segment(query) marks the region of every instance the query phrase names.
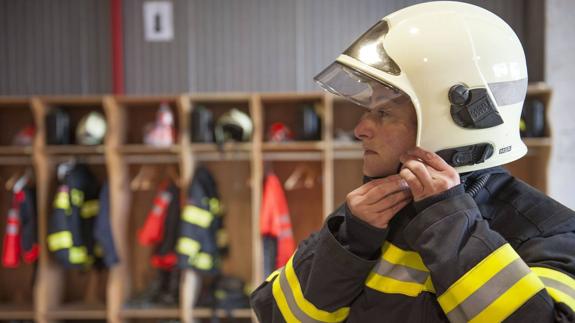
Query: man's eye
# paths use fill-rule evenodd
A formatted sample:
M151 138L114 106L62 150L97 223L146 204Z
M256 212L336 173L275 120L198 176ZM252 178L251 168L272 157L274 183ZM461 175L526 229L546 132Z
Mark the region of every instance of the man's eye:
M389 113L384 109L380 109L376 111L378 112L377 113L379 117L385 117L389 115Z

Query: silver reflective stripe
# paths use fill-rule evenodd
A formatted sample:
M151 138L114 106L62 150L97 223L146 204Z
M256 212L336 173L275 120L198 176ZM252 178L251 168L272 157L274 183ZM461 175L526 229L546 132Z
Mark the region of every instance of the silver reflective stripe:
M574 298L575 298L575 292L572 288L567 285L564 284L559 281L545 277L543 277L539 276L544 285L547 287L553 288L558 290Z
M495 99L498 106L504 106L513 104L518 103L524 100L528 84L527 78L518 80L505 82L489 83L488 86L492 93Z
M8 224L6 228L6 233L12 235L14 235L18 233L18 226L15 224Z
M424 284L429 276L429 272L422 271L408 267L400 265L396 265L389 262L382 258L375 267L373 271L383 276L389 277L398 280L406 282L415 282L420 284Z
M19 217L19 213L17 209L10 209L8 213L8 217L9 221L11 218L12 220L20 218Z
M285 269L280 273L279 278L280 286L283 292L288 305L293 315L299 320L303 323L317 323L315 322L321 323L321 321L317 321L311 318L304 313L298 306L296 302L285 274Z
M487 307L510 288L518 281L526 275L530 273L530 270L520 257L500 271L458 306L446 314L451 323L467 322L473 318Z

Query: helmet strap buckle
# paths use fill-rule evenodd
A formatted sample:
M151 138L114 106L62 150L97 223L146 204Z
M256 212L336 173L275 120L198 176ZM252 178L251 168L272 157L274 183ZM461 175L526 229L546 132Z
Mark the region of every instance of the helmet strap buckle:
M462 166L478 164L483 162L492 156L494 149L492 145L488 143L482 143L473 145L465 146L442 150L436 153L445 160L449 164L454 167L458 167Z

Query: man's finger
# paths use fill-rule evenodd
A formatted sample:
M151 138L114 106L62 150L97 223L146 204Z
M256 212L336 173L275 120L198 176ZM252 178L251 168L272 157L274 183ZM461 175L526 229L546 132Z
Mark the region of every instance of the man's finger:
M404 168L400 171L400 175L408 184L413 193L419 193L423 191L423 186L419 181L418 179L409 168Z
M377 203L373 205L375 212L380 213L388 209L393 208L397 204L406 201L410 201L413 197L410 191L406 190L407 191L402 191L394 193L377 202Z
M425 163L418 160L413 159L409 159L404 162L403 167L410 169L413 174L417 177L419 181L422 185L424 187L431 185L432 179L431 175L429 172L428 167Z
M361 197L363 198L362 203L368 204L368 205L376 203L387 196L391 194L409 189L408 185L405 180L398 176L394 177L394 181L381 183L378 185L373 187L366 193Z
M382 178L374 179L364 184L352 191L352 193L359 195L364 195L369 191L376 187L389 182L393 182L401 179L402 178L398 175L393 175L386 177Z
M385 210L378 214L378 215L382 220L382 222L387 223L388 223L390 219L394 217L398 212L410 203L410 199L406 199L408 200L403 200L397 203L391 207Z

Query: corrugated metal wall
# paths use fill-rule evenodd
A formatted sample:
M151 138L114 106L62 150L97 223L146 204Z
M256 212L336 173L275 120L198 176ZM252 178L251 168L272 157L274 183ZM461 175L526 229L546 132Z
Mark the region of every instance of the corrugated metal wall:
M124 0L125 86L127 93L164 93L222 91L318 91L311 79L367 28L383 16L402 7L424 1L406 0L173 0L175 40L168 42L145 42L143 28L143 0ZM0 94L65 93L102 93L111 91L110 60L109 1L103 0L0 0ZM527 0L477 0L468 2L478 4L498 14L513 27L521 39L525 39L527 21L523 19ZM541 57L534 65L543 66Z
M105 93L111 91L109 7L109 2L100 0L60 0L56 1L36 0L0 0L0 95L53 94L74 94Z
M193 2L184 0L173 1L174 39L168 42L147 42L144 38L143 6L144 0L123 0L124 22L125 88L127 93L181 93L189 90L189 50L190 44L188 36L190 29L189 5Z

